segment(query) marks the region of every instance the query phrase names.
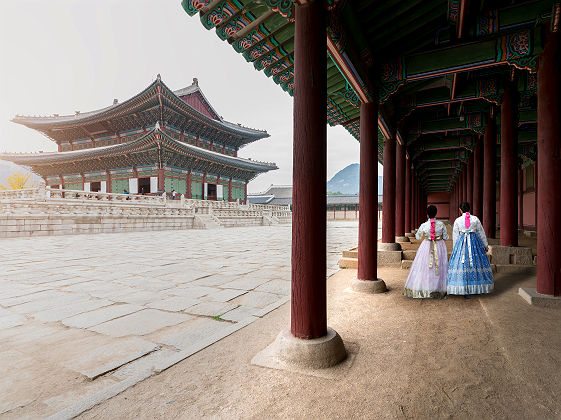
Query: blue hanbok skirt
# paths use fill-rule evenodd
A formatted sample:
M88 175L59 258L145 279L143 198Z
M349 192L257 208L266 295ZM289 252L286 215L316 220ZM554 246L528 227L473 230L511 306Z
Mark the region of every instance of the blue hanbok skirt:
M477 233L461 233L453 249L450 260L448 264L447 285L447 294L463 295L488 293L492 292L494 285L493 277L491 267L482 242Z

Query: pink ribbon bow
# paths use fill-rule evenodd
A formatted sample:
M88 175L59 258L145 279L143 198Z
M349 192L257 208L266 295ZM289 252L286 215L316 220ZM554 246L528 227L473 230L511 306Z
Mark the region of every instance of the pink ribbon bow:
M430 237L432 241L434 241L436 236L435 231L435 219L433 218L430 219L431 224L430 229Z
M465 218L465 227L468 228L469 228L471 224L470 219L470 213L466 212L465 215L466 215Z

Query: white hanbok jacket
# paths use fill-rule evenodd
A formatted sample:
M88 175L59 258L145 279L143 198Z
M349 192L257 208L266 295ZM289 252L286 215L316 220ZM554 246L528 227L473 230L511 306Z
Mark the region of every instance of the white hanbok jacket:
M415 235L417 240L421 239L423 234L430 240L431 231L430 233L431 223L429 219L420 226ZM446 228L443 222L435 220L435 233L436 237L440 237L445 240L448 240L449 238Z
M459 217L455 220L453 228L453 243L455 247L461 233L476 233L479 237L485 248L489 245L484 230L480 221L476 216L470 214L470 227L468 228L465 227L466 212Z

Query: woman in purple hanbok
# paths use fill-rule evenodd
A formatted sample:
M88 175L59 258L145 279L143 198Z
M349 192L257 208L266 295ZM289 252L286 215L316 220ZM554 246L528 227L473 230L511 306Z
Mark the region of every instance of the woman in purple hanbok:
M413 298L443 298L446 294L447 262L447 249L444 241L449 239L445 225L440 221L436 221L435 218L437 211L436 207L431 205L427 209L428 220L421 225L417 231L416 237L419 241L424 234L426 238L419 247L412 265L404 288L403 295Z

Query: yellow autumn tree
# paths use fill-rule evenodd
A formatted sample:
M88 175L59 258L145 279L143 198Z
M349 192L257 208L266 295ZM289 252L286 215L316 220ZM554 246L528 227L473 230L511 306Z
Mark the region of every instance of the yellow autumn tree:
M0 184L0 190L14 190L33 187L30 181L31 174L26 174L20 171L18 171L10 175L6 180L6 184Z

